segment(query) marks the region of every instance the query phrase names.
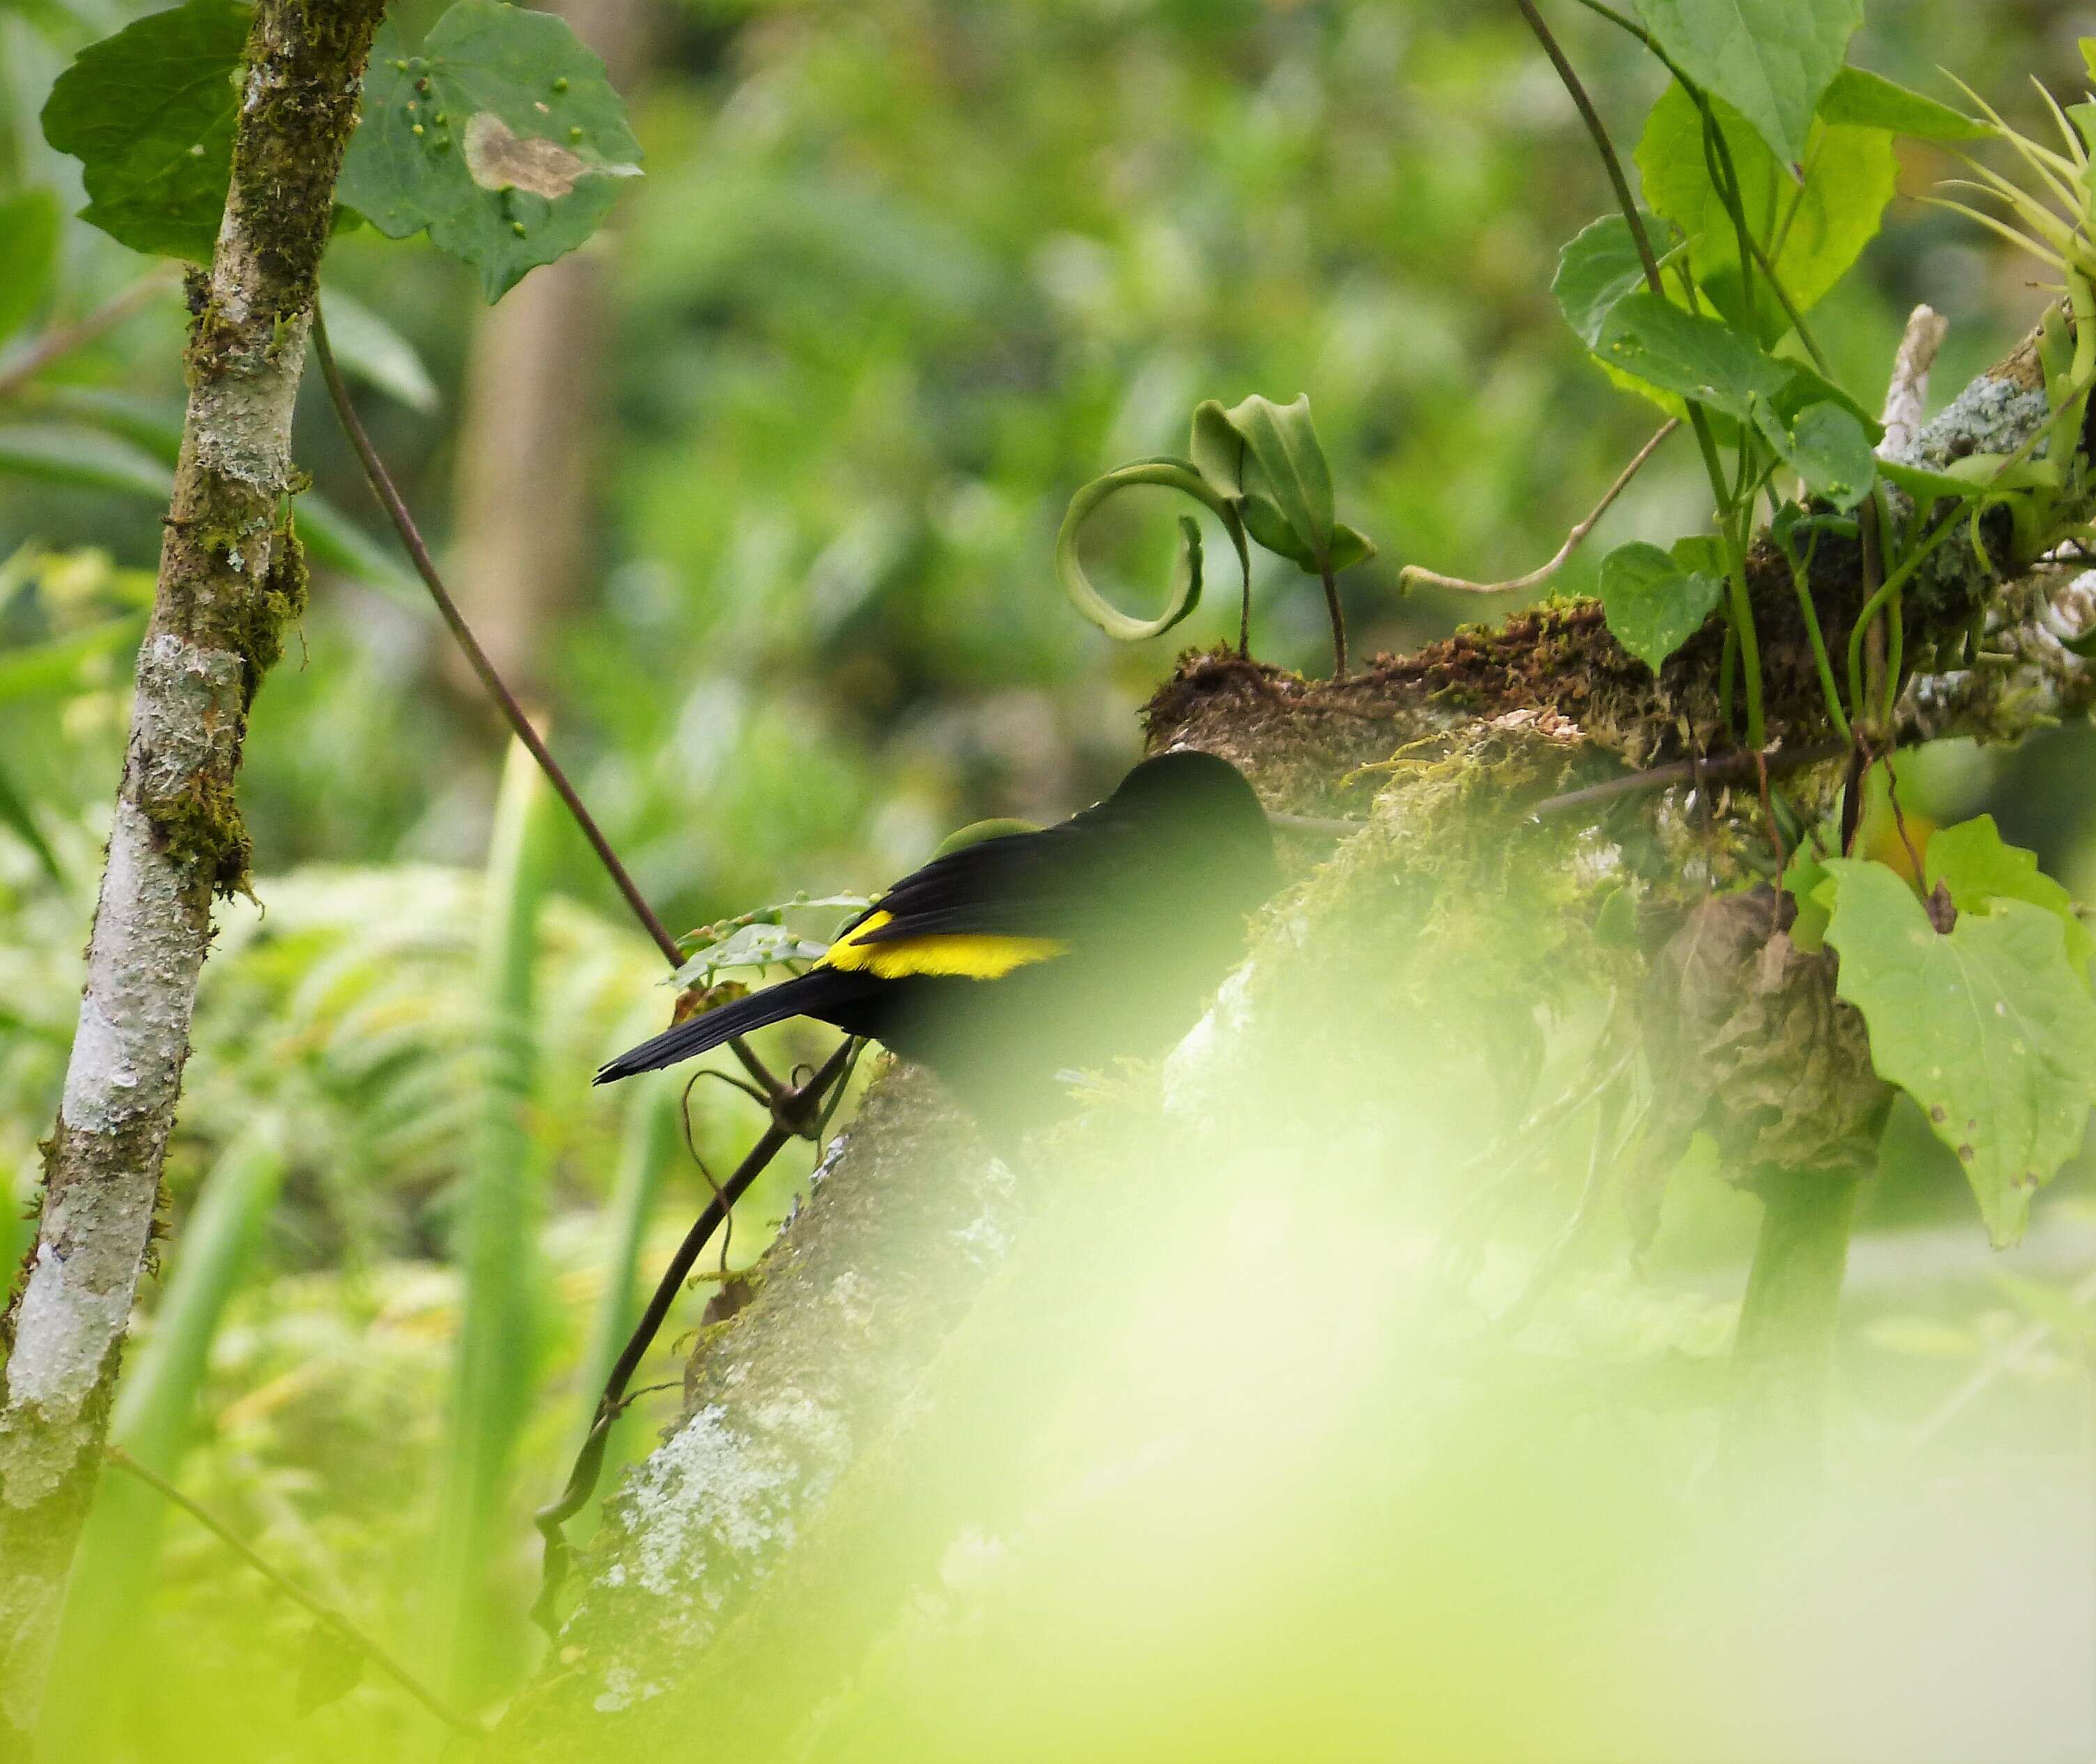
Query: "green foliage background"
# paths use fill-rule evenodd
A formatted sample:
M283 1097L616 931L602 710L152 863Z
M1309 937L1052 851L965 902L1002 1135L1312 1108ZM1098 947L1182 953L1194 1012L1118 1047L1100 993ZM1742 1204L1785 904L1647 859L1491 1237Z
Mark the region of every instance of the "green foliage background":
M1219 591L1167 639L1116 646L1072 615L1051 574L1054 535L1072 489L1117 461L1177 449L1199 398L1310 394L1345 510L1382 549L1343 579L1358 653L1405 648L1504 605L1394 591L1405 562L1487 579L1540 562L1648 432L1650 411L1610 389L1561 321L1549 286L1559 247L1609 204L1574 115L1513 11L1360 0L855 0L849 3L689 3L659 12L649 68L629 96L647 167L596 244L614 292L615 363L588 579L545 648L555 741L646 891L678 929L793 893L875 888L959 823L993 814L1050 817L1097 794L1137 752L1136 710L1178 646L1235 635L1235 596ZM182 1480L275 1557L386 1629L414 1629L461 1298L448 1251L475 1129L482 881L503 749L482 707L450 683L441 631L416 599L315 386L297 448L337 518L303 638L258 699L242 783L264 909L234 907L208 970L172 1177L177 1242L203 1176L259 1114L278 1124L285 1185L208 1354ZM81 947L124 736L128 666L156 554L168 439L181 421L180 310L171 295L0 403L0 784L28 806L0 819L0 1194L28 1201L71 1037ZM577 838L552 833L537 962L532 1142L542 1358L524 1414L506 1584L529 1583L523 1517L574 1445L625 1121L584 1080L601 1054L661 1016L657 967ZM1952 321L1938 400L2020 335L2042 302L2020 259L1911 197L1954 168L1937 151L1905 143L1889 227L1817 319L1842 380L1872 403L1910 305L1925 298ZM447 531L463 360L483 306L470 270L365 228L336 240L327 276L413 346L362 348L367 420L434 539ZM2037 112L2024 76L2078 83L2074 8L1912 0L1874 7L1852 59L1939 96L1941 63L2022 120ZM251 1682L250 1646L304 1648L311 1626L227 1570L210 1540L170 1518L154 1644L199 1703L255 1696L258 1736L294 1727L295 1688ZM1954 750L1917 762L1909 806L1941 821L1985 808L2086 897L2096 872L2089 736L2076 731L2003 758ZM0 206L36 190L81 206L76 165L44 144L37 115L71 55L136 15L106 0L0 0ZM1920 1279L1859 1306L1858 1352L1931 1389L2022 1323L2000 1291ZM1672 539L1696 520L1701 485L1685 446L1662 456L1557 586L1585 592L1612 544ZM1118 497L1094 535L1096 579L1131 611L1151 605L1176 535L1164 496ZM69 219L49 301L1 355L92 310L139 276L143 261ZM1329 653L1322 607L1292 568L1269 557L1255 581L1255 650L1316 671ZM1627 147L1659 86L1633 46L1575 16L1564 34ZM1874 1229L1964 1220L1959 1179L1916 1122ZM1752 1224L1713 1185L1677 1248L1714 1266L1740 1252ZM761 1124L720 1087L701 1087L698 1145L718 1170ZM330 1714L345 1749L388 1744L402 1711L368 1686ZM680 1159L649 1216L653 1267L704 1190ZM753 1195L738 1261L785 1208L798 1166ZM2072 1221L2081 1171L2047 1202ZM417 39L438 8L400 9Z

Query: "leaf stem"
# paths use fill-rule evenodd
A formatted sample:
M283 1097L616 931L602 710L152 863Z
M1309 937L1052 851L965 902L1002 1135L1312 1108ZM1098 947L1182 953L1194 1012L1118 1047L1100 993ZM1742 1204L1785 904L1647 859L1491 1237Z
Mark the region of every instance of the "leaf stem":
M320 302L315 299L312 343L331 403L372 488L475 675L557 793L632 914L674 970L684 960L680 946L644 897L513 693L500 677L451 595L408 508L357 415L331 348ZM775 1102L785 1093L742 1037L727 1042L731 1051Z
M1347 641L1343 613L1336 586L1334 574L1328 562L1321 566L1321 578L1333 631L1335 655L1334 679L1344 679L1348 672Z

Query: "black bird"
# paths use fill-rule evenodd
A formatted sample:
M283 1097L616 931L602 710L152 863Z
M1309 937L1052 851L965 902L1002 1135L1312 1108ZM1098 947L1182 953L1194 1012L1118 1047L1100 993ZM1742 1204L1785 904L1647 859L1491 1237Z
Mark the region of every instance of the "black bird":
M1213 755L1182 749L1138 763L1107 799L1050 828L1000 833L950 850L894 884L841 932L810 972L673 1027L605 1064L595 1081L609 1082L688 1059L738 1034L798 1015L872 1039L940 1074L987 1125L1023 1129L1053 1111L1059 1072L1163 1051L1185 1033L1243 945L1244 919L1277 885L1269 823L1251 788L1235 767Z

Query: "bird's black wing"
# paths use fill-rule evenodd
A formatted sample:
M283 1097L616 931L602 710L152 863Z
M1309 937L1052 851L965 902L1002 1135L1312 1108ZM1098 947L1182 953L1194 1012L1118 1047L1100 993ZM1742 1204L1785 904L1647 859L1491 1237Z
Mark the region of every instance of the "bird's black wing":
M858 920L839 934L845 937L874 915L887 915L886 922L854 940L867 945L932 935L978 934L1065 939L1098 906L1096 884L1115 819L1106 814L1111 804L1101 803L1064 822L1040 831L998 836L946 854L897 882Z

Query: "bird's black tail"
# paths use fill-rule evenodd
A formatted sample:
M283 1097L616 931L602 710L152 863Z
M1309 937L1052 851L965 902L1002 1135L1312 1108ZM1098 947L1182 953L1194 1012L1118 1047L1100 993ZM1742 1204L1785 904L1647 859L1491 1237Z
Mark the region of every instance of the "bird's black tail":
M680 1023L618 1055L600 1068L592 1082L600 1085L672 1065L714 1047L732 1037L799 1015L823 1018L830 1008L860 998L867 989L867 976L819 967L813 971Z

